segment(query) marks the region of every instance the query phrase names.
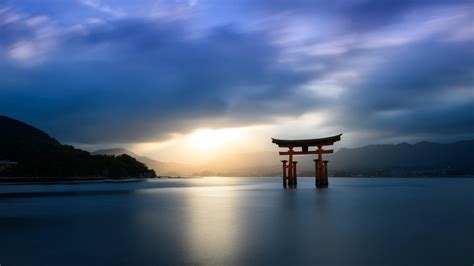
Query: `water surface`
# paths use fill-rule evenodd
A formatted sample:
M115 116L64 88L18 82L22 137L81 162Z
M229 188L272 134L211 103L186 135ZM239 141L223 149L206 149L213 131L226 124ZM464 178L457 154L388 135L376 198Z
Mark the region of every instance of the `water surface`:
M202 179L160 180L136 183L110 184L40 185L0 185L0 262L2 266L19 265L259 265L472 265L474 261L474 179L396 178L331 178L329 189L314 189L314 178L299 178L298 189L282 189L280 178L206 178Z

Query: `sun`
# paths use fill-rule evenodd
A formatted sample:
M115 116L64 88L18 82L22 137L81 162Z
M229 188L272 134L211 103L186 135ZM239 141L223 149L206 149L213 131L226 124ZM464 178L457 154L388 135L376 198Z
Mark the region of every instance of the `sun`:
M202 129L195 131L188 136L187 140L190 145L195 148L200 149L213 149L218 148L235 140L239 139L241 135L241 130L234 128L227 128L223 129L216 129L218 130L210 129Z

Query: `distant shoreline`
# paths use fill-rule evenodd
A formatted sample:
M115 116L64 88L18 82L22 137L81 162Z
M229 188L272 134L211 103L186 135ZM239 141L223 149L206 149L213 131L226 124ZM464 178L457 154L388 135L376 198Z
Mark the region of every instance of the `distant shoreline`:
M75 184L98 183L123 183L140 182L144 182L149 180L160 179L182 179L195 178L193 177L169 176L157 176L150 178L133 177L127 178L121 178L113 179L115 178L97 177L63 177L59 178L53 177L0 177L0 185L23 185L46 184Z
M76 177L72 178L57 178L45 177L47 178L41 177L0 177L0 184L6 184L6 185L10 184L14 185L29 184L72 184L95 183L112 183L139 182L144 181L149 179L147 178L131 178L115 179L96 177L84 177L80 178Z

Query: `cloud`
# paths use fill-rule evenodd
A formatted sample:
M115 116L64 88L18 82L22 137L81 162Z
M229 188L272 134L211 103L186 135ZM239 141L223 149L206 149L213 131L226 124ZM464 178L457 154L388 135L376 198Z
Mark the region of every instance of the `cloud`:
M291 101L296 97L293 87L309 79L309 73L292 70L289 66L278 62L278 50L267 42L263 32L241 32L231 27L219 27L211 29L198 38L189 38L183 25L155 20L134 19L104 24L92 24L86 29L87 34L73 34L64 36L61 50L51 54L50 60L39 67L25 70L14 69L10 66L3 66L2 71L12 72L14 82L2 84L1 111L17 115L28 120L34 119L47 127L49 131L67 141L86 142L142 141L163 137L181 130L189 130L206 120L218 126L242 123L254 123L267 119L270 114L298 112L307 107L302 102ZM15 102L29 102L27 107L15 106ZM279 110L272 110L277 105L283 108Z
M396 49L385 52L385 58L370 72L365 80L345 96L349 99L358 98L366 99L362 102L353 101L353 106L359 109L382 110L389 110L408 107L421 103L426 104L447 92L454 95L456 88L467 88L473 85L474 61L474 51L470 49L472 42L451 44L430 41L417 44L402 50Z
M7 8L2 8L0 14L0 32L3 36L0 39L0 57L15 63L30 65L42 60L45 55L55 46L57 30L54 24L52 24L47 16L27 16Z
M394 49L385 52L385 59L372 67L371 71L366 74L364 79L345 93L341 101L345 107L339 109L338 122L349 129L379 132L379 136L386 135L393 137L409 139L447 139L452 138L456 139L473 137L472 131L474 123L474 93L472 89L474 82L474 53L471 48L471 43L458 43L434 42L430 41L410 46L402 50Z
M127 15L122 10L115 8L111 7L108 5L106 5L97 0L79 0L80 3L86 6L97 10L104 13L112 15L117 17L121 17Z
M408 0L391 1L371 0L300 0L293 1L276 0L264 0L260 1L249 1L249 8L258 8L263 12L270 14L278 14L285 13L294 14L294 17L303 17L311 20L316 17L333 18L338 20L339 28L342 27L356 33L365 32L396 23L411 11L435 8L448 8L454 6L463 6L468 9L472 7L472 2L468 0L455 0L447 2L443 0L420 0L416 1Z
M449 5L440 1L400 1L381 4L371 1L303 1L296 1L248 2L246 8L265 15L258 20L251 16L234 24L219 24L219 19L226 22L228 17L243 18L237 14L221 12L220 6L214 6L206 12L204 3L185 7L187 13L192 8L195 13L185 19L171 19L167 16L128 17L113 14L114 10L128 10L119 5L115 9L96 1L88 1L84 4L112 15L114 19L84 17L80 23L58 27L53 18L38 15L22 15L9 9L0 9L0 73L0 112L36 124L64 141L94 144L101 143L158 141L168 138L170 134L187 132L202 126L219 128L266 124L278 133L285 132L288 137L301 135L297 128L315 132L344 131L360 136L370 136L365 140L422 137L455 139L472 135L473 113L473 33L469 23L473 15L463 0ZM277 128L282 118L297 122ZM26 67L22 62L34 61L38 62Z

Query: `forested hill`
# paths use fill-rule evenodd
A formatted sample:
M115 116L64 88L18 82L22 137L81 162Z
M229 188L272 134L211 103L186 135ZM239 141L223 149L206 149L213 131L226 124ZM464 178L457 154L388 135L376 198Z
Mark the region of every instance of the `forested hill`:
M0 172L0 176L43 177L106 177L110 178L133 177L142 177L155 176L154 171L147 168L144 164L139 162L133 157L126 155L117 156L97 155L92 155L88 152L73 147L68 145L63 145L56 140L41 130L20 121L4 116L0 116L0 160L8 160L18 162L17 166L5 169Z

